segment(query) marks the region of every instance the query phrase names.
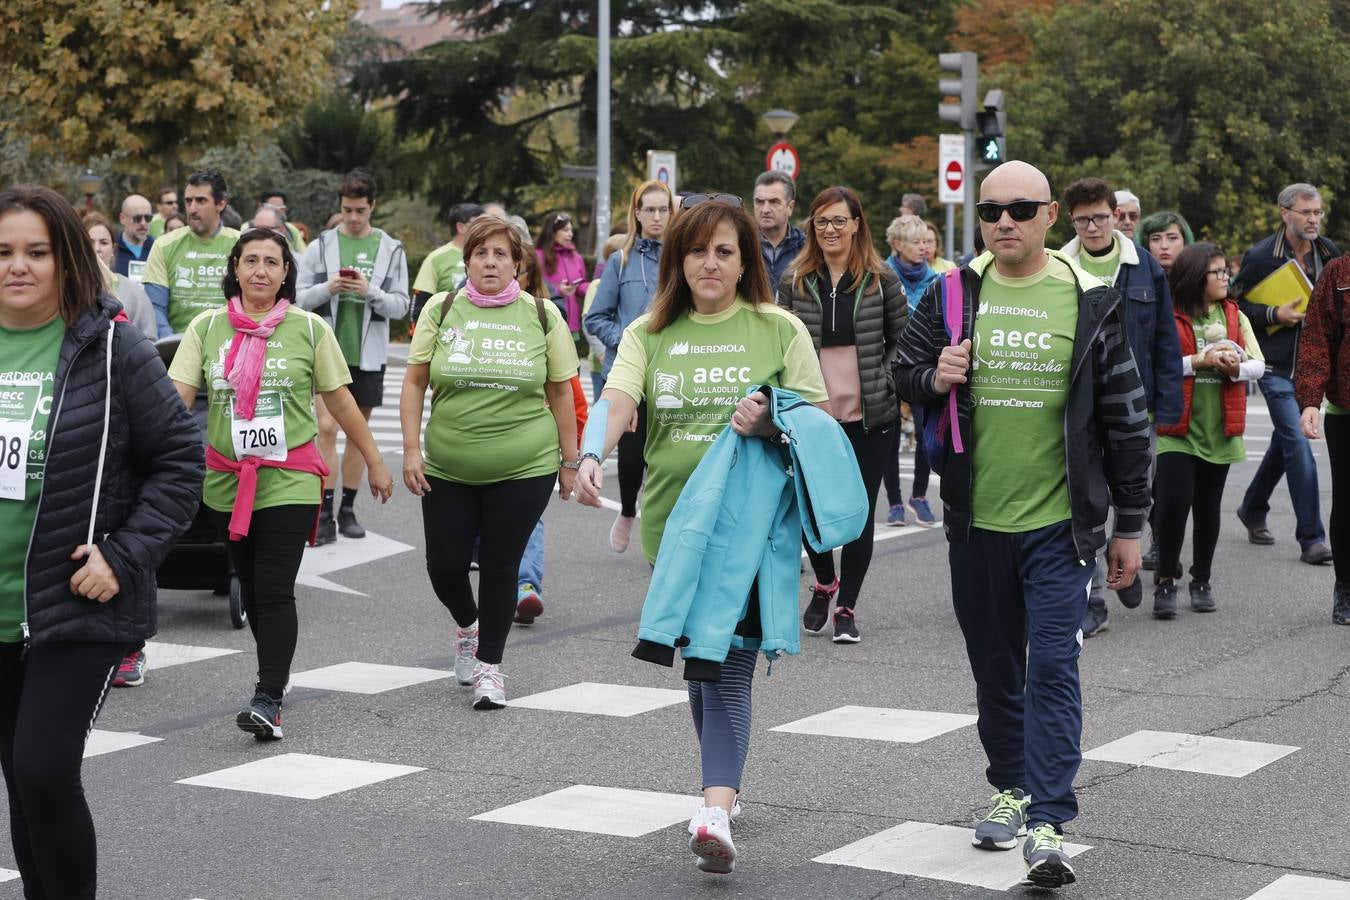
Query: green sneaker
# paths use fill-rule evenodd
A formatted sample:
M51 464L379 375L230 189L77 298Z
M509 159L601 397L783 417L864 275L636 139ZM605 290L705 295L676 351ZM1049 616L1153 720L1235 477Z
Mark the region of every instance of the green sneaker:
M1027 833L1025 818L1030 800L1021 789L1009 789L992 796L993 809L976 827L972 841L972 845L985 849L1012 849L1016 847L1018 837Z
M1052 824L1038 824L1032 828L1023 846L1023 853L1027 868L1027 883L1046 888L1056 888L1073 883L1076 879L1068 857L1063 850L1063 837Z

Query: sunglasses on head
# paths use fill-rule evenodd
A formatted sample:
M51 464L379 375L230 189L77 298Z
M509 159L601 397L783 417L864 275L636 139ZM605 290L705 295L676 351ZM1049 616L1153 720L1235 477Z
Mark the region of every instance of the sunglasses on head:
M560 215L555 221L554 226L554 230L559 230L572 224L570 217L566 215Z
M724 193L695 193L684 195L680 200L680 209L688 209L708 201L719 202L737 208L743 207L743 199L735 195Z
M980 219L987 223L997 223L1005 211L1014 222L1026 222L1035 217L1040 207L1048 205L1051 201L1029 200L1015 200L1008 203L999 203L991 201L980 202L976 204L978 214Z

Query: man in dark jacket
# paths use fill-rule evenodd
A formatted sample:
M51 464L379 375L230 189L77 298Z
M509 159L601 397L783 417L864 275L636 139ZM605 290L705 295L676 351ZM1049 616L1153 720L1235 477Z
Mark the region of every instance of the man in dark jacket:
M121 230L115 248L113 272L139 282L155 238L149 234L149 225L152 219L150 202L143 196L133 193L124 199L119 216Z
M944 323L946 278L930 285L901 337L897 373L900 396L936 415L956 391L955 435L948 436L946 453L931 461L943 470L942 490L954 605L977 686L978 729L989 763L986 775L997 791L992 811L975 829L974 844L987 849L1013 849L1024 826L1029 832L1022 850L1031 883L1054 888L1076 880L1064 848L1061 825L1078 814L1072 781L1081 760L1082 702L1077 662L1092 561L1106 542L1107 507L1115 506L1115 530L1107 551L1109 588L1120 590L1134 579L1140 564L1139 540L1148 507L1148 423L1144 389L1126 339L1117 293L1045 246L1045 235L1059 212L1044 174L1022 161L1000 165L983 181L978 209L987 252L959 271L963 300L958 344L953 347Z
M785 173L771 170L763 173L756 179L753 195L755 215L760 229L762 257L768 273L771 287L777 288L783 273L795 259L805 244L805 235L789 222L795 203L795 182Z
M1317 468L1310 445L1301 430L1299 409L1293 391L1294 367L1304 314L1294 309L1301 298L1291 297L1284 305L1272 306L1244 300L1245 294L1290 260L1295 260L1314 285L1328 261L1341 255L1338 247L1319 233L1325 211L1317 187L1299 182L1283 189L1278 197L1282 227L1247 251L1232 289L1255 332L1266 361L1266 373L1258 382L1271 416L1273 432L1267 451L1236 512L1253 544L1270 545L1276 542L1266 523L1270 497L1282 476L1286 476L1296 520L1296 534L1303 562L1320 566L1333 560L1320 513Z
M1101 178L1089 177L1074 182L1065 190L1064 205L1077 236L1061 250L1084 270L1106 283L1114 285L1121 299L1126 335L1143 382L1148 410L1153 420L1150 429L1150 450L1156 449L1156 426L1177 423L1182 411L1182 379L1181 352L1167 276L1159 263L1119 230L1112 230L1117 218L1117 195ZM1086 638L1107 627L1108 616L1104 593L1105 571L1099 559L1088 602L1088 610L1082 626ZM1142 582L1138 579L1119 593L1122 604L1135 609L1142 600Z

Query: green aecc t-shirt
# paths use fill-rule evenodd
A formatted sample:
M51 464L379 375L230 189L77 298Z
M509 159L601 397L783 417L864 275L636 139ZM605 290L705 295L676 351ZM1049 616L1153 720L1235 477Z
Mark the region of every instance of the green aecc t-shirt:
M344 357L349 366L359 367L361 355L362 329L366 299L354 293L342 292L338 297L335 333ZM357 269L369 281L373 278L375 262L381 239L380 233L374 231L369 235L358 239L338 232L340 267Z
M156 240L151 249L142 278L142 284L163 286L169 290L168 319L175 334L185 332L189 323L202 311L221 307L225 301L221 286L229 256L239 237L239 232L222 226L212 238L200 239L188 228L179 229Z

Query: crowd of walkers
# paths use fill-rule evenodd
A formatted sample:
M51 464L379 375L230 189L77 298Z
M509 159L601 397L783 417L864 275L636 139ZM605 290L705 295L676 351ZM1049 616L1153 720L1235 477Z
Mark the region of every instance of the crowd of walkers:
M18 869L38 896L94 896L94 829L78 777L85 738L111 687L145 683L145 640L155 633L155 572L201 509L222 538L257 647L257 677L234 722L261 741L282 739L282 710L300 630L294 588L305 546L366 537L355 510L362 483L383 503L395 487L368 425L384 396L391 322L412 315L413 337L401 391L402 483L421 503L430 589L453 617L453 671L480 711L506 706L505 652L512 625L532 625L544 611L543 515L552 494L600 507L607 459L617 451L618 508L607 546L624 554L635 536L653 575L633 656L669 667L680 649L702 767L703 804L689 824L690 848L704 872L730 873L758 656L799 652L801 632L856 645L876 525L946 528L953 606L969 655L993 800L972 841L990 851L1022 847L1029 882L1051 888L1075 881L1062 830L1075 815L1082 709L1077 661L1083 641L1108 629L1108 590L1128 609L1143 604L1142 570L1152 570L1152 617L1175 620L1182 575L1193 613L1224 610L1241 586L1214 582L1223 492L1231 464L1244 460L1250 384L1262 392L1275 432L1236 513L1250 543L1277 544L1267 516L1277 482L1287 479L1302 563L1335 565L1332 622L1350 625L1350 387L1344 325L1350 266L1319 229L1325 212L1316 187L1294 183L1278 195L1280 229L1238 257L1200 240L1177 211L1142 211L1140 198L1092 176L1070 183L1058 200L1040 170L1011 161L985 177L977 206L983 253L947 262L921 196L907 195L877 236L856 193L841 185L820 191L796 220L796 183L778 171L757 178L749 204L733 193L674 194L662 181L637 185L620 228L589 272L568 213L549 212L536 235L499 205L460 204L450 211L451 240L427 256L410 287L404 245L374 224L376 182L360 171L341 180L333 221L310 240L287 220L285 193L265 191L250 223L226 226L227 181L210 169L185 179L183 228L172 229L179 191L127 197L114 224L39 186L0 191L0 685L0 746ZM1333 480L1329 539L1322 523L1313 442L1325 433ZM1076 235L1060 250L1046 244L1060 216ZM941 519L926 498L932 473L941 478ZM899 460L912 453L914 477L905 501ZM799 544L814 576L800 602ZM579 379L587 358L594 405Z

